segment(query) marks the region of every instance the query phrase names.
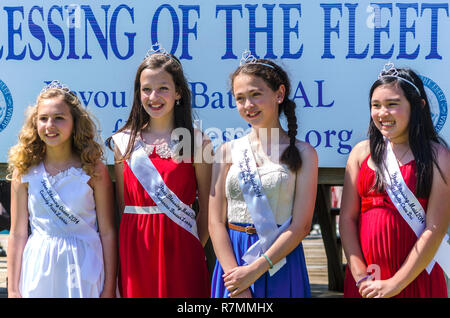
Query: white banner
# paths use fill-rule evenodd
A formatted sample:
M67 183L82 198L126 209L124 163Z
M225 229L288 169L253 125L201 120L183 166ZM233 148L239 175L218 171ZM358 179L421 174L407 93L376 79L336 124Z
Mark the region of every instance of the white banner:
M47 82L57 79L66 84L78 95L82 103L99 119L102 138L106 139L125 123L131 108L135 72L151 44L157 42L181 59L193 93L193 107L202 127L217 144L241 136L248 126L238 113L231 93L229 76L239 64L242 52L248 48L255 56L272 59L286 69L292 81L291 97L296 102L299 127L298 138L309 142L318 151L320 167L344 167L349 153L355 144L366 137L369 118L368 91L385 63L391 60L397 67L409 66L422 75L431 101L435 128L450 142L450 130L447 118L447 97L450 87L450 42L446 37L446 30L450 30L449 3L444 1L395 2L391 1L360 1L352 3L334 0L288 0L231 2L227 0L110 1L106 4L96 1L21 1L3 0L0 5L0 132L0 162L6 162L8 149L16 142L16 136L22 125L25 107L34 103L37 95ZM108 163L112 163L113 153L108 150Z

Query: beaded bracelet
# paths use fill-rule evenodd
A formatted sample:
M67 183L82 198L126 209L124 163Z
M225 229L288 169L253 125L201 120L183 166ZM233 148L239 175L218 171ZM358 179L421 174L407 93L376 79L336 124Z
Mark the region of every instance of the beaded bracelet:
M263 253L262 256L266 259L269 264L269 268L271 269L273 268L273 264L269 257Z
M360 279L356 282L356 287L359 287L359 284L363 282L365 280L372 277L371 276L370 274Z

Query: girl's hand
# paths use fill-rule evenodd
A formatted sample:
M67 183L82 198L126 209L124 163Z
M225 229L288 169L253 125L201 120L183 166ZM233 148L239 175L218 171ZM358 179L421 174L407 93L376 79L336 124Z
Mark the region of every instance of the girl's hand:
M363 298L389 298L394 296L398 294L402 290L399 285L400 284L395 283L391 278L386 280L367 280L361 283L359 290L360 293Z
M22 297L19 291L15 292L12 291L8 291L8 298L22 298Z
M230 297L234 297L241 293L253 284L259 277L255 271L248 265L239 266L232 269L227 273L223 275L224 280L224 284L228 291L229 291Z
M252 294L250 290L250 288L248 288L244 290L239 294L238 295L231 297L234 298L253 298Z
M108 290L104 288L99 297L102 298L115 298L116 296L115 290Z

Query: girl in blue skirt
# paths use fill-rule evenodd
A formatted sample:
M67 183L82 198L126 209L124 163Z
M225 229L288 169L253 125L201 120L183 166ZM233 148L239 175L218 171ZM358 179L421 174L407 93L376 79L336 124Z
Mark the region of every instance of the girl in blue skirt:
M252 126L248 135L224 144L218 148L213 166L211 191L209 205L209 230L217 260L212 280L212 297L218 298L231 297L283 298L298 297L310 297L310 289L303 249L301 242L310 231L316 195L318 171L318 161L316 151L308 143L296 140L297 122L295 112L295 103L289 99L290 89L290 81L285 71L272 61L252 58L247 52L240 67L231 75L232 90L240 116ZM287 131L282 128L279 117L283 112L287 120Z

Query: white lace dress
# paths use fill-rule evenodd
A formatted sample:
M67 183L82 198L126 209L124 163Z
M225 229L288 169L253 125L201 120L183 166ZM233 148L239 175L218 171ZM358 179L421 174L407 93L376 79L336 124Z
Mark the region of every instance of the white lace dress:
M264 164L258 167L258 171L264 191L277 223L279 225L283 224L292 214L293 202L295 195L295 190L296 174L291 171L285 164L279 164L266 160L262 157L258 158L259 154L254 152L255 159L264 160ZM240 187L238 178L240 170L238 165L232 164L229 169L226 179L226 183L227 215L228 222L233 223L239 223L254 224L249 212Z
M28 201L29 221L31 232L23 253L19 286L22 297L98 297L102 291L104 279L102 248L101 243L97 229L95 203L92 189L87 183L90 178L81 168L70 168L54 176L49 176L42 163L30 169L31 170L21 178L23 183L28 183ZM46 205L45 200L50 201L47 195L42 195L44 189L42 185L44 179L48 180L52 188L72 214L64 221L64 215L53 212Z

